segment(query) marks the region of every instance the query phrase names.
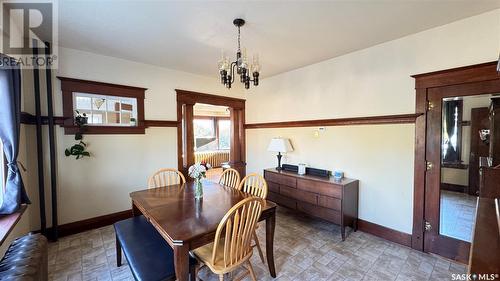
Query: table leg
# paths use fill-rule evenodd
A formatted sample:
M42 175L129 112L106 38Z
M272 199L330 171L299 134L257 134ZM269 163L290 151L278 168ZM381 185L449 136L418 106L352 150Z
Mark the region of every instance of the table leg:
M189 275L189 245L176 245L173 247L174 253L174 261L176 277L178 281L188 281Z
M140 210L138 209L134 203L133 201L132 203L132 216L140 216L141 214Z
M266 253L267 261L270 273L273 278L277 277L276 276L276 273L274 261L274 253L273 246L274 242L275 222L275 211L274 211L271 216L269 216L266 220Z

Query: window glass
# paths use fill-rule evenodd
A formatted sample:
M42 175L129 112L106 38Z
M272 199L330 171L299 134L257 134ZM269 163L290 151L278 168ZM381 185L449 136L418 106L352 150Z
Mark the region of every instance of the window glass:
M219 131L219 149L230 149L230 120L220 120L218 121Z
M6 170L6 166L4 153L3 148L3 143L0 139L0 199L3 195L5 190L5 184L6 176L5 174Z
M77 110L81 113L85 113L88 117L88 125L94 125L119 126L135 126L137 117L137 100L133 98L110 96L85 93L75 92L73 93L74 101L74 110Z
M215 130L213 122L213 119L194 119L194 132L196 137L199 138L208 138L215 137Z

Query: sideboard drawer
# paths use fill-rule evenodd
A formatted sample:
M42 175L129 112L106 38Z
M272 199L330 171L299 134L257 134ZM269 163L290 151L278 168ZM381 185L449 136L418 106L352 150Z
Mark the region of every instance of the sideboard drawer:
M276 203L283 206L287 207L291 209L296 209L297 207L296 200L291 199L289 198L273 192L269 192L267 198L267 199Z
M338 224L342 223L341 222L341 217L340 212L325 208L313 205L308 203L302 202L297 202L297 209L312 216L318 217L325 220Z
M318 199L318 205L324 207L335 210L341 211L342 200L328 196L320 195Z
M272 182L288 186L294 188L296 188L297 182L296 178L289 176L288 176L277 174L270 172L265 172L265 177L266 181L271 182Z
M270 192L274 192L279 194L280 193L280 189L279 184L272 182L268 182L268 187Z
M337 198L342 198L342 189L338 186L326 183L324 183L317 181L309 180L297 179L297 188L303 190L311 192L318 193L322 195L324 195Z
M277 174L269 172L265 172L264 176L267 182L273 182L279 184L281 176Z
M287 197L293 198L300 201L307 202L313 204L318 204L318 198L317 200L318 195L313 193L308 192L299 190L285 186L281 185L280 188L280 194Z

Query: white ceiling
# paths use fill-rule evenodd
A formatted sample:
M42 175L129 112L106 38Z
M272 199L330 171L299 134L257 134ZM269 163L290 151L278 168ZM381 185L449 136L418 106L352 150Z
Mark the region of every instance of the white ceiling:
M494 9L500 7L500 0L490 1L479 0L413 1L404 0L382 1L361 0L357 1L167 1L113 1L93 0L77 1L59 0L59 42L61 46L117 57L203 75L218 75L216 64L222 48L234 58L237 30L232 24L233 18L242 17L248 22L242 29L242 45L246 47L250 56L254 51L259 53L262 66L262 77L267 77L361 49Z

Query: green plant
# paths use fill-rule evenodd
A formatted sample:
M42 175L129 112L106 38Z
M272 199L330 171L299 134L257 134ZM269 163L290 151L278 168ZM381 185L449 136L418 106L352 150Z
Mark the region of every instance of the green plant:
M75 158L78 159L85 157L85 156L90 157L90 153L87 151L85 151L87 145L83 140L83 134L85 131L87 124L88 118L86 114L85 113L81 113L78 111L76 111L75 121L75 125L78 127L78 131L75 134L75 140L79 142L71 147L65 150L65 154L67 157L72 155L77 157Z

